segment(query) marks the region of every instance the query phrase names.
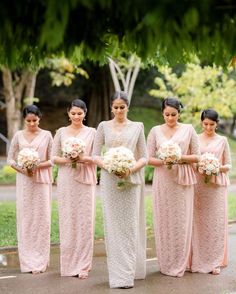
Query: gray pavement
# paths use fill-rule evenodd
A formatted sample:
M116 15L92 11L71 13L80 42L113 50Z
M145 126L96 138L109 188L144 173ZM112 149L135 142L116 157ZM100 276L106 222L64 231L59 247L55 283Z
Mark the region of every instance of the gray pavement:
M11 201L16 200L16 195L15 191L16 191L15 185L0 185L0 201ZM234 193L236 197L236 182L234 181L228 188L229 193ZM149 184L145 186L145 194L149 196L153 195L152 194L152 188ZM53 185L52 193L53 199L56 199L56 185ZM100 196L100 188L98 184L96 187L96 195L99 196Z
M93 268L87 281L72 277L61 277L59 270L59 251L57 246L52 246L51 255L51 262L49 268L45 273L37 275L27 274L21 274L19 270L19 265L16 251L12 251L0 249L0 254L6 255L8 266L0 266L0 293L3 294L59 294L83 294L121 293L127 292L129 293L142 294L146 293L171 294L236 294L236 224L231 224L229 227L230 236L229 243L230 254L229 259L229 266L223 270L219 276L214 276L210 274L187 273L181 278L169 277L161 274L158 269L157 261L155 255L155 245L153 240L148 240L147 259L147 276L145 280L141 280L135 281L135 287L129 290L113 289L109 289L108 278L104 245L103 241L99 241L95 243L94 257L93 264Z
M15 185L0 185L0 201L12 201L16 200L16 190ZM145 190L146 195L151 195L152 192L150 191L152 190L151 185L146 185ZM57 189L56 185L53 185L52 190L52 195L53 199L56 199L56 189ZM100 188L98 184L96 187L96 195L99 196L100 196ZM236 191L236 185L235 187L235 193Z

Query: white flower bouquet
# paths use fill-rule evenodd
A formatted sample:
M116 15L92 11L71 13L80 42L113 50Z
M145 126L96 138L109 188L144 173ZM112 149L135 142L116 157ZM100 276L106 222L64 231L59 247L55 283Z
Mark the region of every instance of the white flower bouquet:
M218 159L219 158L216 158L214 154L206 152L207 153L202 154L200 159L197 165L198 172L201 174L204 174L205 176L204 182L207 183L208 183L212 175L218 175L219 173L220 163Z
M62 152L64 157L70 159L72 162L72 167L75 168L76 168L76 160L83 154L85 150L85 146L86 146L84 141L78 138L74 137L69 137L64 143L62 148Z
M121 176L125 174L130 168L134 167L135 163L136 162L132 151L125 147L122 146L118 147L111 148L104 154L103 159L103 160L105 168L109 173L113 173L117 176ZM127 183L123 180L122 180L117 183L117 188L121 188L119 189L125 188L126 184Z
M182 153L180 148L178 144L171 141L167 141L162 144L161 145L157 152L157 157L165 162L163 163L166 164L168 169L171 169L173 164L176 164L181 158Z
M40 161L39 155L37 151L35 149L29 148L23 148L18 154L17 161L17 165L23 169L28 170L26 171L30 174L32 174L32 169L39 165Z

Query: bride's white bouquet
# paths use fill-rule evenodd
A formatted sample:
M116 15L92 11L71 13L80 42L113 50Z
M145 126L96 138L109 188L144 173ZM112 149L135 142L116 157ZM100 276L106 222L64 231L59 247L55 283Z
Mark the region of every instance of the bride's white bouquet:
M182 155L181 149L178 144L173 142L169 140L170 141L167 141L162 144L161 145L157 152L157 157L165 162L163 163L166 164L168 169L171 169L173 164L176 164L181 159L181 155Z
M75 168L76 168L76 161L80 155L81 156L84 152L85 150L85 146L86 146L84 141L78 138L74 137L69 137L64 143L62 148L62 152L64 157L70 159L72 162L72 167Z
M30 174L30 171L34 168L39 165L40 161L39 155L37 151L35 149L31 148L23 148L18 154L17 161L17 165L23 169L26 169Z
M109 173L113 173L118 176L124 175L130 168L134 167L136 160L135 160L133 152L129 149L125 147L121 146L119 147L110 148L105 154L104 153L103 160L105 168ZM123 181L119 181L117 185L118 188L122 188L124 186L125 182Z
M205 175L204 183L208 183L212 175L218 175L219 173L220 163L218 159L219 158L216 158L214 154L206 152L207 153L202 154L199 161L197 165L198 172Z

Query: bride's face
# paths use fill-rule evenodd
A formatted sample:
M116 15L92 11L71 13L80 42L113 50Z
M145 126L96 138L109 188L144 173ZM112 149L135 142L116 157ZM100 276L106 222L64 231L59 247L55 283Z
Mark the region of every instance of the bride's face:
M114 100L112 106L112 112L116 118L120 119L125 118L127 117L128 107L124 100L119 98L118 98Z

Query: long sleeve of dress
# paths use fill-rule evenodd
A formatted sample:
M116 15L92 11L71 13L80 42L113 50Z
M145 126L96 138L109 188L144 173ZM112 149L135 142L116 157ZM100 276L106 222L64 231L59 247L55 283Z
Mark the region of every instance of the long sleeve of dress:
M13 136L8 153L7 162L10 165L15 164L17 161L17 154L19 150L18 135L18 133L17 133Z
M101 156L101 154L102 148L105 142L103 122L101 122L98 127L97 130L93 146L93 153L92 151L93 157L100 156Z
M150 157L156 157L156 143L154 129L153 127L149 133L147 140L147 148L149 156Z
M232 162L231 161L231 157L229 145L226 137L225 140L225 147L223 153L222 164L225 165L229 165L231 167Z
M144 127L142 123L141 124L141 129L137 144L137 154L139 159L144 159L146 162L147 164L147 150L145 137L144 132Z
M60 128L56 133L53 140L52 149L52 155L53 157L57 156L61 156L61 133Z
M199 139L197 134L195 130L194 129L193 127L192 129L192 133L190 143L190 154L200 155L201 154L200 151Z
M47 150L47 154L46 158L47 156L46 160L51 160L52 158L52 151L53 139L51 133L49 133L48 146Z

